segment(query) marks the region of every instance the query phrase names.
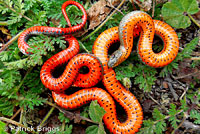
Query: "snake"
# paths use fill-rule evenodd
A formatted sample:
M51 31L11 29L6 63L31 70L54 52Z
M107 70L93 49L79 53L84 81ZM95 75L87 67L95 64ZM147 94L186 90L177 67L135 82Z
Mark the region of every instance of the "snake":
M68 42L68 48L56 54L46 61L43 65L40 72L40 78L44 86L52 91L52 96L57 105L64 108L68 109L72 109L77 108L83 105L88 103L93 100L97 100L101 107L103 107L106 112L104 116L103 115L103 120L108 129L113 133L131 133L135 132L139 127L136 125L141 123L140 120L130 119L129 124L133 126L130 130L124 131L122 129L128 125L126 122L122 124L122 127L120 122L117 118L117 114L115 102L112 96L106 91L101 88L92 87L102 80L103 76L103 66L99 58L92 54L78 54L79 50L79 44L76 38L71 35L73 33L81 29L86 24L87 15L84 8L79 3L72 1L66 1L62 6L62 12L70 28L61 28L42 26L36 26L26 29L20 36L18 40L18 45L19 49L23 54L27 55L31 55L33 53L28 52L28 49L31 49L27 42L30 36L33 35L45 34L48 35L58 35L65 36L65 41ZM65 10L68 5L76 5L83 13L82 20L84 21L76 26L71 26ZM135 97L134 99L136 104L133 108L133 103L129 101L129 111L131 111L138 117L142 119L141 112L137 112L137 108L135 106L139 105ZM54 77L52 73L56 67L60 66L67 63L64 72L60 76ZM75 87L80 87L84 88L70 95L65 94L66 89L68 89L71 85ZM84 66L88 67L88 73L82 75L79 71ZM126 98L118 98L120 99L129 100L129 98L134 96L127 96L125 91L121 95L125 94ZM139 121L140 123L135 123Z
M108 66L110 67L114 67L118 65L128 58L130 56L133 46L133 38L140 35L138 43L137 48L138 57L140 58L142 62L149 66L157 68L162 67L163 67L169 64L174 60L178 53L179 46L179 42L177 34L171 26L164 22L159 20L154 20L146 13L142 11L133 11L124 16L119 25L119 35L120 45L119 49L114 52L110 57L108 62ZM164 47L161 52L157 53L154 52L152 48L154 34L158 35L162 40L164 44Z
M140 104L136 98L131 92L127 91L125 87L116 79L116 73L112 68L118 65L128 58L132 50L134 37L140 36L139 41L137 48L138 54L141 60L147 65L154 67L163 67L167 65L172 62L175 58L178 52L179 44L178 37L176 33L171 26L159 20L154 20L146 13L142 11L132 11L123 17L119 25L119 27L115 27L108 29L101 33L95 41L92 50L95 56L99 58L103 66L104 74L102 82L107 90L119 104L123 107L127 114L127 118L125 122L121 122L117 120L116 115L111 119L111 123L109 122L105 122L111 132L116 133L136 133L141 126L143 118L143 114L142 109ZM152 46L154 34L160 36L164 43L164 49L159 53L153 53ZM118 42L120 42L120 47L109 57L108 53L109 47Z
M29 45L28 46L27 41L31 35L38 35L42 34L55 36L58 35L62 35L71 34L76 32L83 28L86 23L87 19L87 14L83 6L77 2L73 1L66 1L62 6L62 12L65 19L69 26L68 28L59 28L55 27L41 26L34 26L27 29L21 33L18 39L18 47L21 52L26 55L30 55L31 53L26 50L31 49ZM66 7L70 5L74 5L78 7L83 13L82 17L82 21L81 23L74 26L71 26L71 24L66 12Z
M30 35L46 34L49 35L60 35L65 36L65 39L68 43L68 48L60 52L53 56L45 62L41 69L40 74L40 78L45 87L52 91L52 96L57 105L64 108L68 109L72 109L77 108L86 104L93 100L97 100L100 106L104 108L106 112L103 118L104 123L111 133L134 133L138 132L142 124L143 116L142 108L139 102L136 98L130 91L126 90L124 86L116 79L116 75L113 69L109 66L109 62L108 49L112 44L119 41L118 26L107 30L100 34L94 43L92 50L93 54L78 54L79 50L79 44L76 38L71 35L71 34L80 30L85 24L87 19L87 15L85 10L82 5L76 2L72 1L66 1L62 6L62 11L65 18L70 28L61 28L42 26L36 26L29 28L23 32L20 36L18 40L18 46L20 50L23 54L29 55L33 53L26 51L30 48L27 42ZM82 19L83 21L82 23L75 26L71 26L70 22L67 16L65 9L69 5L76 5L83 13ZM124 109L127 115L126 121L122 122L117 118L117 114L115 102L115 99ZM58 77L54 77L52 73L57 66L67 63L66 67L63 73ZM80 87L84 88L70 95L65 94L65 92L70 86ZM94 87L101 79L107 91L103 90L102 88ZM136 33L132 32L133 37L138 36L139 32L143 32L144 30L143 28L142 31L139 25L133 28L138 29ZM88 73L84 74L80 73L80 69L85 66L89 69ZM152 22L152 30L154 24ZM128 46L124 43L123 46ZM129 46L130 50L131 46Z

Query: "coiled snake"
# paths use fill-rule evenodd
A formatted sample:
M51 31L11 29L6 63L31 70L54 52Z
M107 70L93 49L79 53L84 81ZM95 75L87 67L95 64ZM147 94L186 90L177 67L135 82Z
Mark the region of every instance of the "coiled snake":
M142 108L134 95L125 89L123 85L115 78L115 72L111 67L116 66L125 60L130 54L133 43L133 37L138 36L140 32L141 34L138 47L138 52L143 62L144 62L148 65L155 67L161 67L170 63L175 57L178 51L178 39L176 34L172 28L164 22L152 20L150 16L144 12L136 11L130 13L123 18L120 24L118 32L118 27L111 28L103 32L96 40L93 46L93 55L89 54L78 54L79 50L79 46L78 42L71 34L81 29L85 25L87 18L86 12L82 5L73 1L66 1L62 6L62 11L65 18L70 27L68 28L60 28L41 26L35 26L27 29L21 34L18 40L18 46L21 52L25 54L32 54L27 51L30 46L26 43L29 36L32 35L44 34L53 35L65 35L65 39L69 44L68 48L56 54L46 61L42 67L40 74L40 77L43 84L52 91L52 95L55 102L60 106L64 108L71 109L76 108L85 104L92 100L97 100L100 105L105 109L106 113L103 118L105 124L111 133L136 133L141 126L143 118ZM68 5L75 5L83 12L82 23L72 27L65 10ZM154 33L158 34L163 40L165 45L163 51L158 54L153 53L152 48L152 44ZM127 118L125 122L120 122L117 118L116 107L113 98L124 108L127 114ZM56 67L65 63L68 62L68 63L62 75L57 78L53 77L52 72ZM119 41L120 39L121 45L120 47L109 59L108 54L108 48L114 43ZM86 88L69 95L64 94L64 91L72 85L79 87L83 87ZM101 78L105 87L110 94L109 94L103 89L95 87L91 88L91 87L96 85L101 80ZM82 74L78 71L84 66L88 67L89 71L87 74Z

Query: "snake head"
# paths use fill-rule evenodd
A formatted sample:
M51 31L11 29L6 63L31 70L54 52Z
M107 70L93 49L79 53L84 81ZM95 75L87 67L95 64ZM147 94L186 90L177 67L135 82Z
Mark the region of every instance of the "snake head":
M123 61L122 58L122 51L120 50L116 50L110 57L108 63L108 67L114 67L118 65Z

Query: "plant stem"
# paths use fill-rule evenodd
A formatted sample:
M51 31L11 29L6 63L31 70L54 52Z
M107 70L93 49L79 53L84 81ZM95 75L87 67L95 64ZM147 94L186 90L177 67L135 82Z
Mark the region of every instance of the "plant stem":
M29 68L24 77L20 83L14 90L16 93L18 91L23 84L29 73L32 71L33 67L32 67L30 68Z
M0 117L0 120L14 125L24 128L27 130L29 130L34 133L37 134L36 132L29 127L27 127L24 125L20 123L10 119L4 117Z
M167 112L169 112L164 106L159 103L149 94L148 95L150 98L152 100L157 104L163 109Z
M153 0L152 3L153 3L152 10L152 18L154 18L155 8L155 0Z
M200 60L200 57L191 57L190 60Z
M172 131L172 134L175 134L176 130L178 130L183 124L186 119L186 116L184 112L183 118L180 124L179 124L177 128Z
M4 45L2 47L0 50L0 53L6 49L16 40L17 40L17 39L23 31L19 33L11 39Z
M24 109L22 108L20 116L20 120L19 123L22 123L23 119L24 111Z
M21 111L23 109L21 108L19 109L18 109L16 113L9 119L13 120ZM8 124L7 122L6 127Z
M124 13L120 10L116 8L112 5L111 1L109 1L110 6L109 4L108 6L116 10L124 16Z
M24 116L24 110L23 107L21 111L19 123L22 124ZM20 130L19 131L18 129L17 134L20 134Z
M55 107L51 107L50 111L49 111L40 124L39 127L42 127L44 123L49 117L52 113L54 111Z
M58 110L66 115L69 115L69 117L67 117L71 119L78 116L77 114L77 116L73 113L65 110L50 102L49 101L45 101L45 103L58 109ZM81 120L84 120L95 124L99 124L98 123L91 120L85 117L81 116L79 116Z
M155 125L157 123L163 120L167 119L171 117L171 115L166 116L164 119L161 119L154 122ZM182 110L175 114L174 116L178 115L178 114L182 113L184 111ZM173 115L172 116L173 116Z
M9 25L7 21L0 21L0 25L6 26Z
M62 122L61 131L63 132L65 129L65 121Z
M132 4L136 3L140 8L144 9L144 8L139 2L135 0L131 0L131 3L134 3Z
M148 91L146 92L150 92L151 90L150 86L147 81L146 75L145 74L143 69L142 72L142 73L145 80L145 82L147 85L147 89Z
M163 120L165 120L171 117L171 115L165 116L165 118L159 120L157 120L153 122L153 125L157 124L159 122ZM180 111L177 113L174 116L178 115L179 114L183 112L183 110ZM145 129L148 127L140 128L140 130ZM173 116L173 115L172 115Z
M184 75L178 77L174 77L175 80L182 79L186 77L188 77L194 75L198 75L200 72L200 71L197 71Z
M103 23L100 24L102 25L100 25L91 33L85 37L81 39L81 41L85 41L86 40L100 29L112 16L116 13L117 9L118 9L124 4L125 0L123 0L118 6L106 19L106 21L105 19Z
M88 49L87 51L87 48L85 46L84 44L83 46L83 44L80 40L79 43L84 50L88 53L90 53Z
M12 120L20 113L23 108L19 108L21 109L18 109L16 113L10 118Z
M32 19L30 19L30 18L26 16L21 13L17 12L16 10L5 3L4 2L5 7L9 8L10 10L16 13L17 13L29 21L32 21Z
M189 18L200 28L200 24L189 14L188 13Z
M89 5L90 0L86 0L85 9L87 9Z

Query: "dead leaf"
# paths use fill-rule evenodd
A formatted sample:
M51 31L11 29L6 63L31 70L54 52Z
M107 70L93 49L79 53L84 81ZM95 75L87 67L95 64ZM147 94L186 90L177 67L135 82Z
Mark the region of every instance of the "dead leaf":
M51 21L54 25L59 26L60 24L60 19L56 20L57 19L51 19Z
M156 0L156 4L160 4L165 3L168 1L166 0Z
M74 123L80 123L81 120L80 115L81 114L75 114L74 119Z
M198 72L199 68L198 67L192 68L191 67L191 62L193 62L189 59L185 59L184 61L179 63L179 69L177 71L177 78L181 78L181 80L182 81L189 84L192 83L195 85L196 84L197 84L195 79L192 77L198 78L196 79L200 79L200 77L199 73L195 73ZM184 77L182 78L180 77Z
M94 29L94 27L95 27L101 23L110 12L110 8L106 6L107 4L108 3L104 0L101 0L99 1L92 6L88 11L87 9L88 17L88 18L90 22L89 29Z
M122 1L118 0L99 0L99 1L92 5L92 7L91 7L87 10L89 25L88 29L83 31L83 30L77 33L73 34L74 36L79 37L83 35L87 32L92 29L93 31L95 27L102 23L102 21L104 21L113 8L110 8L117 5Z
M1 28L0 26L0 32L1 30L3 34L7 35L7 39L11 39L11 35L7 32L9 32L9 30L2 26Z
M80 110L76 110L78 111L75 111L74 118L74 123L80 123L81 120L80 115Z
M136 4L145 11L149 11L152 7L152 0L146 0L143 2L142 2L138 0L129 0L133 5Z
M147 101L146 99L143 103L143 111L146 112L151 112L151 110L150 110L152 105L155 103L151 100L149 98Z
M149 11L152 7L152 0L147 0L143 2L144 9L145 11Z
M108 0L110 1L105 0L101 0L97 2L98 3L93 4L91 8L87 10L88 16L88 18L90 22L89 28L87 29L93 29L97 26L105 19L112 9L111 7L110 9L111 3L112 5L113 6L118 5L120 2L120 0Z
M163 86L166 90L168 87L168 82L164 81L163 82Z

